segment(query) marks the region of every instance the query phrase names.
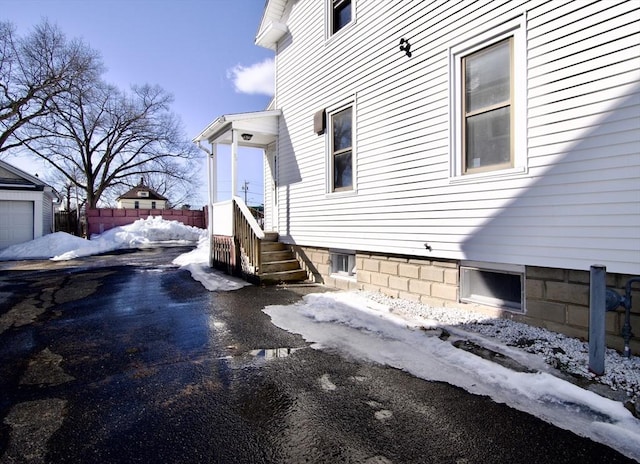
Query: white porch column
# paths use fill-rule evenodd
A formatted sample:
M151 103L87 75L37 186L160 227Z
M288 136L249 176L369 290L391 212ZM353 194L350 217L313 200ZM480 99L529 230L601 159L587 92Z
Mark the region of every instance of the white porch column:
M217 147L217 143L211 143L211 151L207 153L207 169L208 191L208 199L207 203L208 209L208 228L210 238L213 234L213 223L214 221L213 206L216 202L217 198L217 158L216 160Z
M217 201L217 143L212 143L211 148L211 165L210 174L212 177L212 187L214 187L210 190L211 200L212 204L215 204Z
M238 143L238 134L236 129L232 129L232 134L231 157L231 192L232 198L237 196L237 165Z

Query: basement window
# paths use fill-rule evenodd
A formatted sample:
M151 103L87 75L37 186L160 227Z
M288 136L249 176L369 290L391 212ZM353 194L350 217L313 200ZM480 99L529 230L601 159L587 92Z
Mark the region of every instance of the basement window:
M513 311L524 312L524 270L522 266L464 265L460 267L460 298L461 302L473 303L496 307Z
M355 252L341 251L331 251L330 258L331 274L346 277L354 277L356 274L356 267Z

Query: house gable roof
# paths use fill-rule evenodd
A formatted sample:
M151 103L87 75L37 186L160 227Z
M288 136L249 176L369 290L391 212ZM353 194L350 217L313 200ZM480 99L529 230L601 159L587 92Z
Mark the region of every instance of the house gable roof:
M27 189L32 189L38 191L44 190L48 185L37 177L33 176L18 168L4 161L0 160L0 188Z
M167 201L168 199L144 184L142 178L140 184L133 188L117 198L117 200L127 199L136 200L156 200ZM149 194L145 196L140 196L138 192L146 192Z

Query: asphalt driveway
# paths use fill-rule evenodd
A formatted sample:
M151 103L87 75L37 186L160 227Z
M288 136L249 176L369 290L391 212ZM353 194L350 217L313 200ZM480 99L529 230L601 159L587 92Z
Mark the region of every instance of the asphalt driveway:
M290 304L307 292L326 290L312 286L258 288L253 286L231 292L209 293L185 271L169 264L186 249L170 248L117 253L62 263L48 262L1 263L0 275L0 463L295 463L308 462L409 463L630 462L617 452L505 406L445 384L420 380L397 370L345 359L338 354L311 349L302 338L274 327L261 309L268 304Z

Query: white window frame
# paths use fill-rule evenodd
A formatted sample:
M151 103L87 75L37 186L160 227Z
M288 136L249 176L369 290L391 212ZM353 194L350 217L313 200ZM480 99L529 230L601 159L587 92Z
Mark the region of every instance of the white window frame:
M450 128L450 182L471 182L485 179L490 180L501 177L527 174L527 136L526 132L527 116L527 73L526 18L523 14L515 18L492 27L485 32L465 39L460 43L449 48L449 67L450 87L449 102ZM512 77L513 85L511 98L512 130L512 167L468 173L463 173L464 159L464 118L462 105L464 100L462 94L464 73L462 67L463 58L509 38L513 38L512 59Z
M337 36L341 34L345 31L351 28L356 22L356 10L357 12L356 3L357 0L350 0L351 2L350 9L351 7L351 21L347 24L338 30L333 32L333 11L334 0L325 0L325 9L326 39L328 40L335 36Z
M345 278L356 279L357 274L356 263L356 252L349 250L330 250L330 275L333 277L340 277ZM347 264L348 270L346 271L340 270L337 268L338 262L338 257L346 257L348 265Z
M357 127L357 110L356 99L352 98L338 105L327 108L326 113L326 127L325 136L326 158L325 164L326 166L326 193L331 196L338 195L352 195L356 193L357 189L357 172L356 168L357 164ZM351 129L352 127L351 146L352 180L352 185L350 189L344 188L337 190L334 189L333 135L333 115L349 108L351 107L352 114Z
M526 279L525 266L521 265L494 263L471 261L462 261L459 267L459 277L460 287L459 291L460 297L460 301L464 303L478 304L486 306L493 306L504 310L521 314L526 312L526 295L525 291L526 285ZM521 297L520 308L514 308L489 297L472 298L464 297L465 289L464 287L466 282L463 278L463 270L465 269L490 272L504 274L519 276L521 280Z

